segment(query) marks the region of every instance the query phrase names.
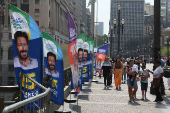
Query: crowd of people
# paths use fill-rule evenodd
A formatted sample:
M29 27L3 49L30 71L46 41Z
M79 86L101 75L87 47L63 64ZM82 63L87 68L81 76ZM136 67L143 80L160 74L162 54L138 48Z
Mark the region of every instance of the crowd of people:
M114 77L114 81L116 90L120 90L121 89L121 85L123 82L123 84L127 83L129 96L129 102L131 102L135 100L136 98L136 93L138 89L138 86L137 81L140 81L141 85L141 91L142 93L141 100L145 100L147 99L146 95L148 86L148 78L150 77L150 73L154 74L153 75L153 79L152 84L153 85L155 90L156 96L155 102L159 102L163 101L162 96L161 98L161 93L159 90L160 85L163 83L163 79L164 73L162 66L162 61L157 61L155 64L156 69L153 71L146 69L146 62L143 61L145 60L140 60L138 57L135 59L132 57L126 59L122 58L119 56L118 55L116 59L112 58L108 58L106 55L105 60L102 64L101 69L102 69L99 75L103 75L104 79L104 89L110 89L108 88L112 86L112 76ZM170 66L170 59L168 59L166 63L166 66ZM170 91L170 78L168 78L168 83L169 89Z

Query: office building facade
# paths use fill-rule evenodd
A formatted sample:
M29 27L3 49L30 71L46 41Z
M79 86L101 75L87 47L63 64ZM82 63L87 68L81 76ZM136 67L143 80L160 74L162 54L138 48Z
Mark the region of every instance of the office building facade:
M122 35L122 30L121 28L120 41L120 54L125 57L134 56L134 55L136 56L138 54L132 53L132 51L136 51L136 47L139 46L142 48L142 43L144 31L144 0L111 0L110 18L110 29L112 25L114 27L113 20L116 19L118 24L118 8L119 4L121 6L120 15L120 19L124 19L125 21L123 32L123 34ZM118 36L117 31L116 29L114 40L114 42L112 42L112 48L111 57L118 55L116 54L118 49ZM114 35L114 32L113 33Z

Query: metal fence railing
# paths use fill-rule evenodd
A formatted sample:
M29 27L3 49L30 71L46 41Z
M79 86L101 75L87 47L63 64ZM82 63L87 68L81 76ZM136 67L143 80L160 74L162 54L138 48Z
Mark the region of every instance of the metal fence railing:
M50 95L51 89L50 88L46 88L42 85L37 82L32 78L25 74L21 74L20 77L20 101L7 107L5 107L2 113L33 113L50 113L49 110L50 99ZM30 87L26 84L31 83L33 85L34 89L35 90L31 93L30 94L29 89ZM43 93L38 93L41 92ZM21 100L24 99L26 100Z
M46 87L48 87L48 80L44 80L42 85L37 82L32 78L25 74L21 74L23 75L20 75L20 93L18 99L19 97L19 102L15 103L4 108L2 113L38 113L50 113L50 106L49 108L50 102L50 95L51 89ZM71 68L69 67L64 69L64 86L68 86L70 81L71 81ZM29 88L28 83L31 83L33 85L34 89L34 90L31 95L28 91ZM38 87L37 90L35 90L35 87ZM41 92L43 93L38 93Z

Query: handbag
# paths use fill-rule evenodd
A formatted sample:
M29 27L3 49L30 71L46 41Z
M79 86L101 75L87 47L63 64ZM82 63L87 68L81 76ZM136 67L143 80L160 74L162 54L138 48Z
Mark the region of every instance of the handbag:
M153 79L153 86L155 87L159 87L160 85L160 79Z

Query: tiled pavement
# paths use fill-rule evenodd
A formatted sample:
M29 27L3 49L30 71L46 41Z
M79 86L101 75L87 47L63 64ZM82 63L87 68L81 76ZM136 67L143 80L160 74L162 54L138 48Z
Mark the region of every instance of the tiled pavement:
M100 81L97 83L92 82L86 83L83 85L83 89L81 92L78 97L78 113L126 113L170 113L170 90L167 90L167 80L168 79L164 78L165 85L165 89L166 95L163 97L165 101L161 103L157 103L153 102L155 98L155 96L150 94L150 83L149 84L147 96L148 100L142 101L141 98L141 91L140 82L138 82L138 88L137 95L136 93L137 98L134 102L130 103L128 103L129 98L128 95L128 89L127 84L122 84L122 89L120 90L116 90L113 82L113 86L106 90L105 88L104 90L104 80L102 76L101 80L99 77L96 77L96 80ZM69 104L65 103L65 109L67 110L71 109L72 113L76 113L77 111L77 103L71 104ZM152 69L153 65L149 64L147 64L147 69ZM150 81L152 80L152 74L151 77L149 80ZM114 78L113 81L114 83Z

